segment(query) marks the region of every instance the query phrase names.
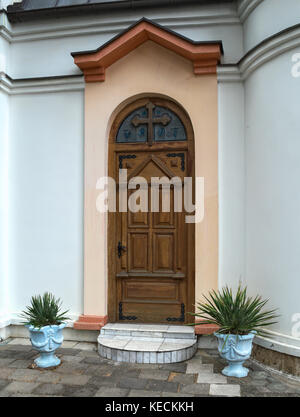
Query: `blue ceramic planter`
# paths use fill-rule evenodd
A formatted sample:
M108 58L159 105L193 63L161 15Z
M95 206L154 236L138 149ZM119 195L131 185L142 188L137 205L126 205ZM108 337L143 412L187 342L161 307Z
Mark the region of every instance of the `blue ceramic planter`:
M38 367L45 368L56 366L60 364L60 360L54 353L56 349L60 347L63 341L63 337L62 330L66 325L66 323L62 323L59 325L50 325L39 328L35 328L34 326L30 325L25 326L29 329L30 335L30 339L33 347L41 353L39 357L34 361Z
M247 335L221 334L217 332L214 333L218 340L218 350L221 357L227 360L228 366L223 369L222 373L227 376L232 376L240 378L248 375L249 370L243 366L244 361L250 358L251 353L252 349L252 342L256 332L252 332Z

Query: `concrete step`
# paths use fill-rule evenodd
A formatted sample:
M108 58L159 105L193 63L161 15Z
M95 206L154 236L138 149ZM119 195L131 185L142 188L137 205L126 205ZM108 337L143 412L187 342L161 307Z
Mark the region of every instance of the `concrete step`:
M144 325L120 323L112 323L104 326L101 330L98 340L98 349L100 356L120 362L143 363L169 363L180 362L191 358L197 350L197 338L194 333L194 328L189 326L155 325Z
M165 325L147 324L137 325L139 324L115 323L107 324L101 329L100 335L110 336L125 336L132 337L155 338L182 339L195 339L194 327L190 326Z

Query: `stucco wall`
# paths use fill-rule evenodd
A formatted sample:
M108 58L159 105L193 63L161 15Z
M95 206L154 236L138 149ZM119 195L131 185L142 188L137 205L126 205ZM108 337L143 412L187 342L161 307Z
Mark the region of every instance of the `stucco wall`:
M1 125L0 134L0 232L0 309L0 317L8 315L10 309L9 286L8 278L9 258L9 239L8 216L9 207L8 194L9 181L8 172L9 166L8 162L9 152L9 97L0 90L0 127Z
M300 8L300 2L297 0L263 0L252 12L245 21L243 25L244 39L244 51L245 53L250 49L254 47L265 39L293 25L299 24Z
M226 285L236 288L239 282L245 283L245 169L244 114L244 85L240 82L219 82L218 87L218 129L219 151L219 289Z
M300 175L299 108L300 78L293 78L291 74L292 54L300 51L295 49L281 55L254 72L245 83L246 114L246 267L247 283L252 294L258 292L270 300L270 307L278 307L281 316L278 324L273 326L273 330L287 334L292 333L292 314L300 312L299 296L300 292L300 281L299 277L300 265L299 239L300 229L300 204L299 181Z
M11 97L10 154L10 248L11 252L10 281L13 313L22 310L29 301L32 295L50 291L62 298L65 306L74 314L82 312L83 237L83 97L81 92L66 92L51 94L36 94Z

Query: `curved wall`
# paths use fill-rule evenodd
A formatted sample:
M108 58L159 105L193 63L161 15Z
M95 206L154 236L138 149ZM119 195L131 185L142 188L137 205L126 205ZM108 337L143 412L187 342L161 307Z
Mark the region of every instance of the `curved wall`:
M299 24L300 12L300 4L299 0L263 0L248 16L243 23L244 43L244 54L252 48L269 37L291 26Z

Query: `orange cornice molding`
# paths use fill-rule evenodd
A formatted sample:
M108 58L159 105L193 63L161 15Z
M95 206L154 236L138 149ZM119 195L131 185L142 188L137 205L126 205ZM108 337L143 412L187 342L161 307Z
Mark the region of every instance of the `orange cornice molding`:
M138 47L146 41L150 40L174 52L183 57L192 61L195 75L215 74L217 65L220 60L222 52L222 44L220 41L212 42L196 42L186 38L147 19L144 18L96 50L91 51L75 52L71 54L73 56L75 64L83 71L86 82L98 82L105 81L105 69Z

